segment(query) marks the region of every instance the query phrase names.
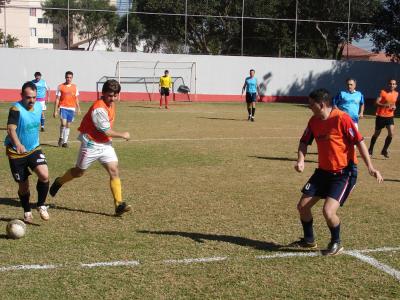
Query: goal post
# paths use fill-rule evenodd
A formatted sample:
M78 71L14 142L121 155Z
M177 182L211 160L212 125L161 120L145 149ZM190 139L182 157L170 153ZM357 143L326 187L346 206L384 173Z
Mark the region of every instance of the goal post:
M173 100L179 99L196 100L197 90L196 82L197 80L197 75L196 62L192 61L154 61L132 60L120 60L116 63L115 74L114 78L124 86L124 91L136 93L145 93L150 101L154 100L158 92L159 78L164 74L164 70L169 70L169 72L173 82L172 87L172 91ZM183 90L186 95L184 97L178 96Z

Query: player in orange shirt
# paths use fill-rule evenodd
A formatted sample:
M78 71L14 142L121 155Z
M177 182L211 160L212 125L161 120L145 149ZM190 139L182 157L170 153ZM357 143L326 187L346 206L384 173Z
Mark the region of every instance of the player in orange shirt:
M70 131L70 126L73 120L77 109L77 113L80 114L80 108L78 96L79 92L75 84L72 83L73 76L73 72L67 71L65 74L65 82L59 85L56 94L56 98L53 116L56 118L59 112L60 116L60 134L58 144L59 147L68 147L68 139Z
M369 153L372 157L374 146L382 130L385 126L387 128L388 134L385 140L384 146L381 153L384 157L389 158L388 149L390 144L391 144L394 132L394 112L396 109L396 104L398 97L398 92L396 91L397 83L393 78L388 81L388 88L385 90L381 90L380 94L376 101L377 110L376 113L375 131L371 139L369 150Z
M313 231L313 218L311 209L321 198L325 200L323 208L323 213L331 234L331 240L326 250L322 251L324 255L336 255L343 251L340 239L340 220L337 214L338 208L343 205L355 185L357 177L357 163L354 144L356 145L366 165L371 176L375 176L378 182L382 182L383 178L378 170L374 169L363 139L349 115L332 107L331 98L328 91L320 88L309 95L309 106L313 114L300 141L298 151L298 159L295 166L296 171L303 172L305 166L304 162L308 147L315 138L317 144L319 165L302 190L302 195L297 206L303 228L304 237L298 241L291 244L291 246L307 249L317 249Z
M81 145L77 161L76 166L68 170L63 176L56 178L50 188L50 195L54 197L62 186L75 178L81 177L93 162L99 161L107 171L110 177L110 187L113 195L115 207L115 215L119 216L131 210L131 206L122 201L122 190L118 167L118 159L112 144L113 137L129 140L130 136L129 132L118 132L113 130L113 125L115 118L115 100L117 99L121 89L120 84L115 80L107 80L104 84L102 90L102 99L96 100L84 117L79 128Z

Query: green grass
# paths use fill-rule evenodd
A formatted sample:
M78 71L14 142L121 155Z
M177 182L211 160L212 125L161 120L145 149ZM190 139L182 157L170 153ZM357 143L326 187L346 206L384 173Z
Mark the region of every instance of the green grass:
M51 270L2 272L1 299L174 299L257 298L261 299L354 298L400 298L400 286L396 279L346 254L335 258L306 257L259 259L255 256L275 254L275 245L285 245L302 235L296 208L301 188L317 165L316 146L311 147L304 174L298 174L293 169L298 142L311 112L300 105L280 104L261 104L257 106L256 122L248 123L244 104L221 104L177 103L168 111L158 109L157 103L118 103L115 130L129 130L133 141L114 141L119 160L124 199L133 205L134 212L121 218L113 218L113 204L106 172L96 163L84 176L65 185L54 199L49 197L51 220L46 223L34 212L35 225L28 226L26 237L20 240L8 240L0 230L0 267L24 264L62 264L61 268ZM375 154L373 162L388 181L378 186L361 163L357 187L344 207L339 211L342 222L342 239L346 249L367 249L387 246L400 247L398 190L400 179L398 171L400 142L395 138L391 147L392 157L388 160ZM74 165L79 145L73 141L69 150L55 147L58 136L58 120L51 119L49 112L46 131L41 137L52 180ZM4 230L8 219L21 218L22 212L17 197L17 186L11 178L6 155L0 161L0 174L3 186L0 201L0 225ZM329 233L321 213L320 203L314 210L316 236L321 249L328 243ZM140 266L82 269L79 264L105 261L139 260ZM226 261L189 264L165 264L163 260L208 257L228 257ZM399 253L374 253L370 256L400 270ZM368 116L360 122L361 133L368 137L373 133L374 117ZM6 123L8 105L1 104L0 118ZM73 124L70 139L75 142L76 130L82 115ZM384 139L384 135L377 141L376 154L381 149ZM31 182L34 203L36 179L32 175Z

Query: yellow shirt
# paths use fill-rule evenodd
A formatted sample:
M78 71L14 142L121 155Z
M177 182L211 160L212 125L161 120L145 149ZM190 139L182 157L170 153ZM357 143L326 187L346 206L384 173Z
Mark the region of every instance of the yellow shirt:
M169 76L161 76L160 79L160 83L159 81L160 87L167 88L171 88L172 86L172 78Z

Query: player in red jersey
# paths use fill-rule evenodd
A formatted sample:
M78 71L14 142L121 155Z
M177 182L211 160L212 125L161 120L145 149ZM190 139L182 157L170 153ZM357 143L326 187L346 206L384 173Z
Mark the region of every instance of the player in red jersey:
M304 233L304 237L299 241L292 243L292 246L309 249L316 249L317 245L314 238L312 208L320 199L325 199L323 210L324 217L331 233L331 241L323 254L328 255L336 255L343 251L340 239L340 220L337 214L338 208L343 205L355 185L357 177L357 161L354 144L356 145L368 169L370 175L375 177L379 183L383 181L380 172L373 167L363 138L348 114L332 107L331 97L326 89L319 89L309 94L309 106L313 114L300 141L298 151L298 159L295 166L296 171L303 172L305 166L304 162L308 147L315 138L317 145L319 166L303 188L301 197L297 206Z

